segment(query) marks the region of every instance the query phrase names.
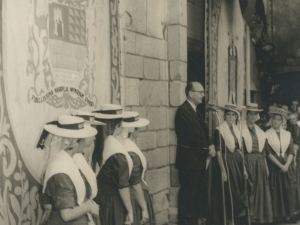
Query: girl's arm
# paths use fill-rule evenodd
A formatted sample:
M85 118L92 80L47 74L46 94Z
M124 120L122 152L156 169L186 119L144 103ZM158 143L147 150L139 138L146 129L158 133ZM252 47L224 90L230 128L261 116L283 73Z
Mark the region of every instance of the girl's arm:
M60 214L63 220L66 222L76 219L77 219L87 214L88 213L90 213L96 216L99 216L99 206L95 203L89 200L84 204L80 206L77 206L73 208L69 208L61 210L60 209Z
M130 196L129 189L128 187L124 187L126 188L119 189L119 193L126 209L127 211L127 217L125 223L125 224L129 224L133 223L133 210L132 208Z
M267 157L276 165L281 169L282 169L283 165L271 154L270 153Z
M143 191L140 184L137 184L132 186L134 192L134 196L135 195L140 206L142 210L142 220L141 224L145 223L149 218L148 211L146 203L144 196Z

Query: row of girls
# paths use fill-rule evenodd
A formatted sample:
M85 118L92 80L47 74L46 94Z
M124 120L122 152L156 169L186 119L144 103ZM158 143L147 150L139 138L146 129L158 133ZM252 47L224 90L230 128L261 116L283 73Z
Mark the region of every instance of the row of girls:
M257 104L251 103L246 108L246 122L241 122L242 109L229 104L221 108L224 113L224 120L216 129L214 133L214 141L217 153L216 157L212 159L212 173L211 208L210 217L211 224L269 224L280 223L292 220L297 214L300 208L296 185L296 166L293 159L295 155L291 133L282 128L283 121L287 118L286 110L275 108L269 112L271 116L271 128L265 132L258 127L255 123L258 119L260 110Z
M144 224L155 225L155 219L151 199L144 177L147 164L145 157L134 141L138 136L140 128L148 125L150 120L139 118L138 112L122 112L122 107L118 105L103 104L100 111L92 112L76 112L71 115L61 116L55 121L45 125L44 130L39 142L39 147L51 152L45 172L41 201L44 211L42 218L42 224L95 225L103 225Z

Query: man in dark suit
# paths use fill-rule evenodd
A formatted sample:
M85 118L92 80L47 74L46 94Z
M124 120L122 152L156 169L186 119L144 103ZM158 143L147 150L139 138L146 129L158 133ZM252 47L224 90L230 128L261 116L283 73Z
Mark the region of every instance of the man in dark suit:
M186 92L187 99L178 109L175 116L175 129L177 137L177 143L176 166L178 172L180 187L178 198L178 225L193 225L204 224L208 213L208 201L207 178L207 172L206 168L208 160L208 157L214 157L216 153L210 137L209 138L208 129L201 115L197 110L197 106L201 103L204 96L204 90L202 85L197 82L187 83Z

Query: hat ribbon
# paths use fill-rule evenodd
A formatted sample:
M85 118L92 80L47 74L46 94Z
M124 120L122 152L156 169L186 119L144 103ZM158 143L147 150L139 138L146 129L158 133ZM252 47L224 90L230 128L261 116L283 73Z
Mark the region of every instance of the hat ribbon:
M82 123L68 124L61 124L59 122L57 126L59 127L59 128L72 130L76 130L83 129L84 127L84 122L80 122Z
M122 120L125 122L135 122L139 120L139 115L135 117L125 118Z
M77 117L81 117L82 118L86 121L95 121L95 117L94 116L86 115L76 115Z
M119 109L115 110L100 110L100 113L105 114L122 114L122 109Z

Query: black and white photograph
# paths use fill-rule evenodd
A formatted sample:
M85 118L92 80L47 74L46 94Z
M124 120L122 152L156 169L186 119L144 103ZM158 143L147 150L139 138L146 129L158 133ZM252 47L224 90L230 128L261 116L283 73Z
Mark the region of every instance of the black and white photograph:
M0 0L0 225L274 225L300 225L300 133L300 0Z

